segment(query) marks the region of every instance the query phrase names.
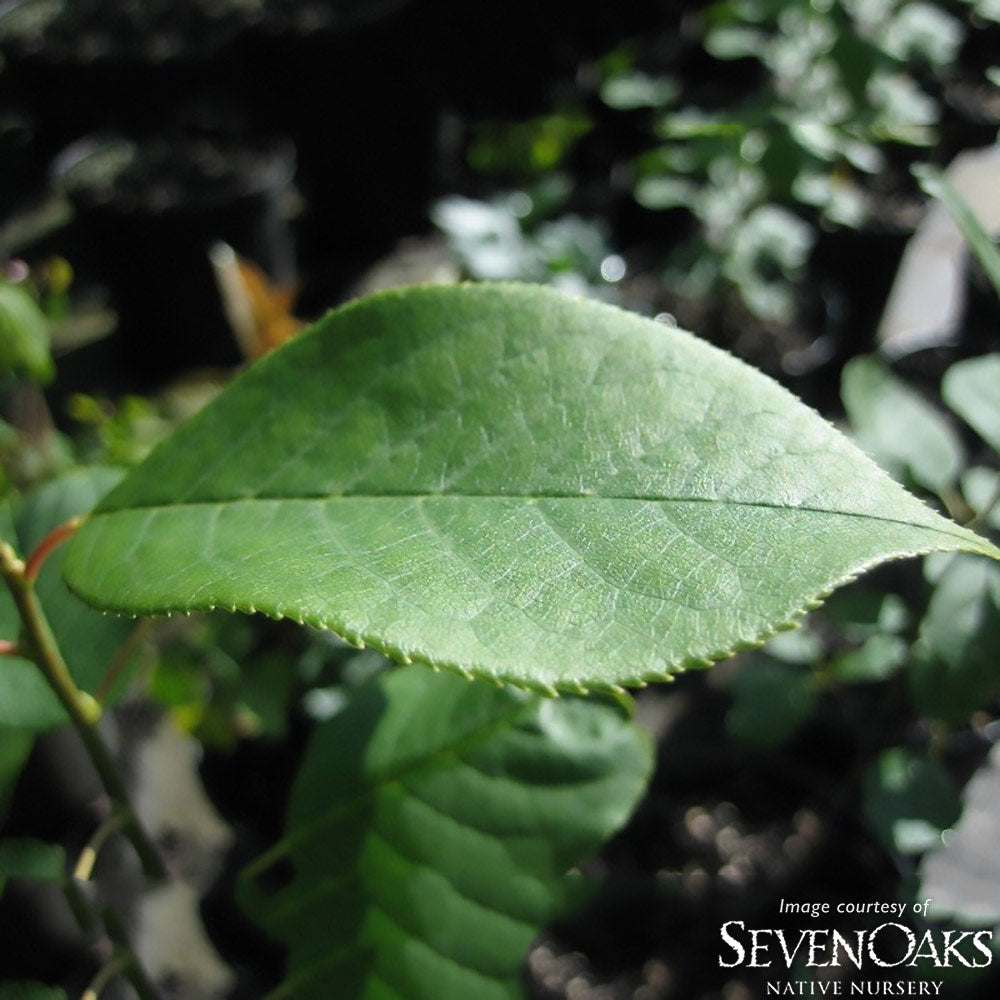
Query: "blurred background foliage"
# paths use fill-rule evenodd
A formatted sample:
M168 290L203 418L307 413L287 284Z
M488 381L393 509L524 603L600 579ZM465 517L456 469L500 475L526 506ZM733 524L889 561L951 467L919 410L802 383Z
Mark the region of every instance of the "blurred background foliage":
M955 518L988 533L1000 531L1000 297L989 281L992 228L962 272L965 304L947 335L899 357L880 350L877 328L900 257L928 202L912 166L946 167L961 151L995 146L1000 120L1000 5L994 0L732 0L683 5L657 0L604 4L403 0L195 0L114 5L64 0L8 0L0 5L0 446L4 488L15 516L73 469L131 465L214 393L246 358L208 253L221 240L261 270L265 299L246 294L256 335L284 316L308 317L349 296L399 281L475 279L549 282L688 327L759 366L846 427L889 472ZM937 899L937 918L979 927L1000 925L998 753L1000 734L1000 570L956 555L884 568L837 594L798 629L713 669L640 694L638 716L659 738L659 768L635 820L587 869L606 885L598 904L539 940L525 963L531 997L600 1000L761 996L762 979L717 965L718 925L731 918L777 928L777 901ZM385 662L322 635L273 623L212 617L158 626L135 647L142 688L206 746L203 773L219 809L238 830L233 870L277 836L281 801L310 725L336 712ZM219 895L206 903L218 944L251 996L276 978L281 959ZM15 786L35 735L0 719L0 802L14 797L6 833L22 832L23 794ZM996 972L949 984L950 997L995 997ZM1000 172L984 198L1000 205Z

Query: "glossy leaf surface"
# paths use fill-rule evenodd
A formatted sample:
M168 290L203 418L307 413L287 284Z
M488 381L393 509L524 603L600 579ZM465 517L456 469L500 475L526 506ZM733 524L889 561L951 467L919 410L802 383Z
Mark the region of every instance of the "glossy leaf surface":
M314 734L293 788L285 840L249 870L242 883L247 908L271 934L289 945L288 981L271 996L313 1000L389 997L405 1000L510 1000L522 996L521 967L532 939L570 903L580 882L564 873L587 857L627 819L643 791L652 764L651 743L613 705L577 699L552 700L407 667L382 676ZM293 881L271 896L260 891L274 862L292 862Z
M688 334L606 306L526 285L421 287L384 293L342 308L254 366L168 440L107 497L71 545L64 568L73 588L100 607L140 614L222 607L296 618L393 655L545 689L622 685L708 662L787 625L834 587L881 560L937 549L1000 552L907 495L830 425L765 376Z

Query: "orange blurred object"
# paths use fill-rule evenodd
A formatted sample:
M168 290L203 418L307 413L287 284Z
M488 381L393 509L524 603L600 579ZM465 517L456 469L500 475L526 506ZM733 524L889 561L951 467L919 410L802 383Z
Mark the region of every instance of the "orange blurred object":
M297 290L293 286L275 286L266 274L255 264L239 255L227 244L219 242L210 249L209 255L227 319L244 356L252 362L295 336L306 325L291 312Z

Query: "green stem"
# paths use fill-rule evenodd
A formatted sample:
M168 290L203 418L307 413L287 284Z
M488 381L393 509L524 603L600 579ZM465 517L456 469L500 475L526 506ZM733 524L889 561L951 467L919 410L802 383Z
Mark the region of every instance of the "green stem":
M127 822L127 816L121 812L116 810L105 822L101 824L82 850L77 860L73 873L73 879L83 882L89 881L98 856L104 844L112 834L124 828Z
M81 1000L98 1000L104 989L113 978L126 970L129 963L127 958L120 956L116 956L110 962L100 969L81 996Z
M64 896L81 930L87 935L97 927L97 918L86 897L75 880L71 877L65 880L62 886Z
M7 543L0 543L0 573L4 578L17 607L25 631L20 643L22 653L33 660L42 672L77 732L111 800L127 816L123 829L138 854L145 876L152 881L162 881L169 875L157 850L137 820L130 804L129 796L116 764L97 727L101 709L92 697L78 688L69 672L36 594L33 580L26 575L25 566Z

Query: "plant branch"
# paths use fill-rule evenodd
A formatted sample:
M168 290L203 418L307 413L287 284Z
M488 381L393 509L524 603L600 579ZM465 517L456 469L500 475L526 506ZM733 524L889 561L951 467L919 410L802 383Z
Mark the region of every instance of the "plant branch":
M18 558L9 544L2 542L0 546L0 570L15 602L23 624L24 633L19 644L23 655L30 657L39 667L73 724L111 800L127 816L123 829L139 856L146 877L153 881L161 881L169 875L159 853L137 820L130 804L129 796L116 764L97 727L101 708L91 696L77 687L71 676L37 597L32 579L28 577L25 564Z
M73 871L73 878L82 881L88 881L91 875L98 856L104 844L112 834L124 828L127 822L127 816L120 811L116 810L98 828L82 850Z
M81 996L81 1000L98 1000L105 987L113 978L126 970L129 964L129 959L121 955L117 955L99 970Z
M82 931L89 934L97 925L97 917L84 893L73 877L63 880L62 889L68 905Z

